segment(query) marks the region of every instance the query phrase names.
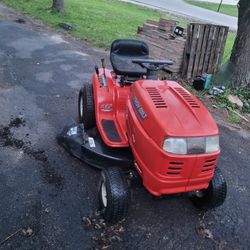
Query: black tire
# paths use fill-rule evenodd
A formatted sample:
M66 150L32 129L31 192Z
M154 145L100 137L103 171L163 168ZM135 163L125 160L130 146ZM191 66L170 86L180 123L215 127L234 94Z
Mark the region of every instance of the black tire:
M92 85L88 84L86 84L80 89L78 99L78 110L79 122L84 124L84 128L87 129L93 128L96 124L95 119L95 110L94 106L93 89Z
M206 190L202 190L203 194L202 197L200 197L193 195L190 198L194 205L198 208L204 210L212 209L218 207L224 203L226 197L227 191L227 187L226 182L224 178L220 169L216 167L213 178L210 182L209 186Z
M113 223L120 221L125 218L128 212L129 201L130 197L130 192L126 178L122 172L119 167L111 167L106 169L102 170L101 177L99 185L99 195L98 193L99 207L101 213L106 221ZM106 200L105 197L105 193L103 189L107 190L106 191Z

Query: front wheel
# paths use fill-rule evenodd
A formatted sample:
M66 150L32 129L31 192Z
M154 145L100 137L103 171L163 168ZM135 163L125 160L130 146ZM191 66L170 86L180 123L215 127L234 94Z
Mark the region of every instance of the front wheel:
M120 168L116 167L112 167L105 169L101 172L101 176L99 186L99 207L102 214L105 220L114 223L119 221L125 218L127 214L128 210L130 195L128 184L126 179Z
M222 174L221 170L217 167L214 172L214 176L212 180L210 181L209 186L206 190L201 190L193 194L190 198L193 204L198 208L204 210L212 209L218 207L224 203L226 197L227 191L227 187L226 182L223 175Z
M93 89L92 85L88 84L87 84L83 86L79 92L78 101L78 110L79 122L84 124L84 128L87 129L93 128L95 125L95 111L94 104Z

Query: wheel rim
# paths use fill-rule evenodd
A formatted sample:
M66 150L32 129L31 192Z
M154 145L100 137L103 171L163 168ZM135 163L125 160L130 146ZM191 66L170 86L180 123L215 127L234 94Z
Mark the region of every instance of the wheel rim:
M203 198L206 194L205 190L198 190L194 191L194 196L198 197L199 198Z
M101 197L103 205L106 209L107 206L107 192L106 187L104 182L102 182L101 187Z
M83 117L83 111L84 113L83 108L83 98L81 95L80 100L80 104L79 105L80 107L79 108L81 120Z
M194 198L202 199L206 194L206 190L196 190L192 191L188 193L188 197L192 198L196 197Z

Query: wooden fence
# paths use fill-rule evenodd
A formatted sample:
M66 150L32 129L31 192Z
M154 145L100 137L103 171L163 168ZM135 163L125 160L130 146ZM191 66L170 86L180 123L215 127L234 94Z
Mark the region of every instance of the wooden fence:
M187 30L187 37L184 54L182 70L182 76L188 79L192 79L196 76L200 74L206 73L213 74L218 67L221 63L223 58L224 50L229 28L225 26L220 26L216 25L195 23L189 23Z

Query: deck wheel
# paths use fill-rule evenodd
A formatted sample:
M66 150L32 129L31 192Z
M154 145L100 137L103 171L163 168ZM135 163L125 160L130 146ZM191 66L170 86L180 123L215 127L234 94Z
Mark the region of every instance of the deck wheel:
M128 210L130 195L128 184L124 174L119 167L112 167L105 169L101 172L101 176L99 186L99 208L105 220L109 222L114 223L120 221L126 217Z

